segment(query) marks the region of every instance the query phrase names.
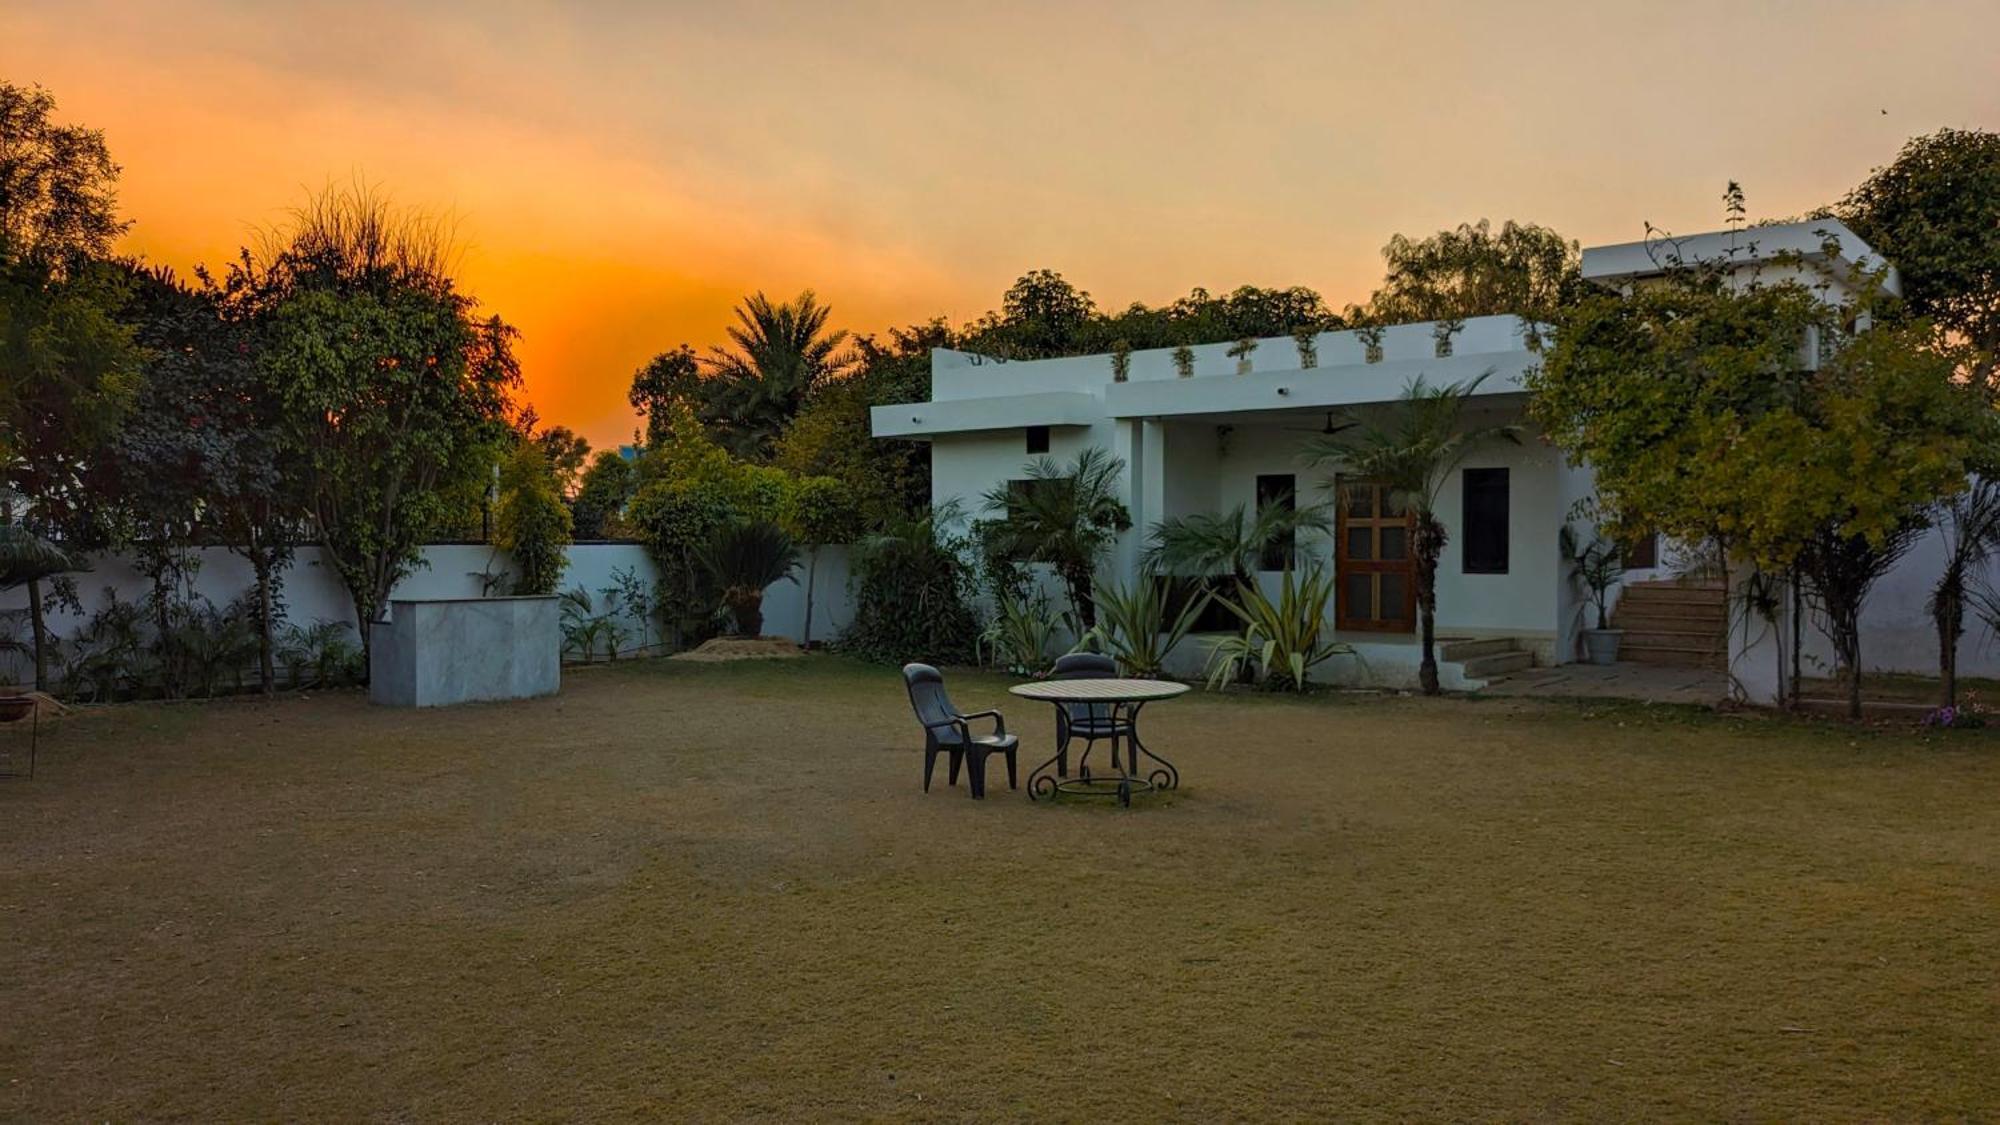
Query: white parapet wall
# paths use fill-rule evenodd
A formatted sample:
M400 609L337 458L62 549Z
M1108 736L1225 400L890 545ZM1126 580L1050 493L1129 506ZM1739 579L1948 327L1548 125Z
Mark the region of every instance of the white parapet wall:
M371 624L369 695L373 703L396 706L433 707L472 702L531 698L555 694L560 688L561 650L560 601L553 595L392 601L387 619Z

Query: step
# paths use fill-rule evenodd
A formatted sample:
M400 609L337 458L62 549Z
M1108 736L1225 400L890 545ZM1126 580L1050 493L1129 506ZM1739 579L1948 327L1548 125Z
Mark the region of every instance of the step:
M1518 643L1512 638L1498 637L1477 639L1454 639L1442 642L1439 647L1439 658L1446 661L1461 662L1487 656L1515 651Z
M1461 662L1461 671L1468 678L1485 680L1533 666L1533 655L1527 651L1514 650L1492 653Z
M1722 667L1726 656L1720 648L1708 648L1671 646L1621 645L1619 652L1619 660L1628 662L1696 667Z
M1726 648L1726 635L1717 631L1625 627L1621 641L1621 647L1657 648L1680 648L1719 652Z
M1644 628L1659 628L1724 632L1727 626L1727 616L1722 610L1703 607L1628 607L1620 605L1611 616L1615 627Z
M1620 595L1617 605L1677 606L1711 607L1717 609L1726 609L1727 599L1721 592L1692 589L1662 588L1627 588Z

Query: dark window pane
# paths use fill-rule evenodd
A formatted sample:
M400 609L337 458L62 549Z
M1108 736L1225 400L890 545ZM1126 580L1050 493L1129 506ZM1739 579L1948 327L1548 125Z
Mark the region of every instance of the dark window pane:
M1407 528L1403 526L1387 526L1382 528L1379 542L1381 559L1385 561L1401 561L1407 557Z
M1654 533L1643 536L1625 547L1623 563L1626 569L1652 568L1658 566L1658 534Z
M1352 561L1371 561L1374 557L1374 527L1363 526L1346 528L1347 558Z
M1048 453L1050 449L1050 428L1046 426L1031 426L1026 428L1026 452L1031 455Z
M1377 617L1384 620L1395 620L1405 618L1405 603L1409 593L1409 576L1402 573L1386 572L1380 575L1380 605Z
M1291 474L1267 474L1256 477L1257 512L1260 517L1269 509L1275 507L1290 511L1295 510L1296 484L1295 476ZM1289 532L1263 547L1260 558L1260 569L1268 571L1282 571L1294 565L1295 535Z
M1364 620L1374 619L1377 615L1373 599L1373 575L1366 573L1350 573L1342 577L1342 598L1345 605L1345 615L1350 618Z
M1462 553L1462 571L1468 574L1505 574L1508 568L1509 470L1504 467L1463 470Z
M1348 517L1362 519L1373 518L1375 489L1371 485L1357 484L1344 486L1345 498Z

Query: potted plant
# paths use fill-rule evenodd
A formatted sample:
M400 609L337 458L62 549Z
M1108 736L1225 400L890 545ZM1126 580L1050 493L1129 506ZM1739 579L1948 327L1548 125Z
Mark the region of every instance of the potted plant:
M1294 327L1292 334L1301 370L1316 368L1318 363L1317 346L1317 330L1308 324Z
M1572 529L1566 525L1561 532L1561 549L1570 566L1572 577L1583 585L1595 610L1595 627L1581 630L1581 636L1587 659L1591 664L1606 665L1617 662L1623 630L1610 628L1608 618L1608 594L1622 580L1623 568L1622 552L1618 545L1600 536L1594 536L1591 543L1580 546Z
M1195 354L1190 347L1183 345L1175 348L1172 354L1173 362L1179 378L1191 378L1194 373Z
M1128 340L1121 338L1113 343L1110 355L1114 381L1121 383L1128 381L1133 349Z
M1242 375L1251 373L1253 369L1253 355L1259 344L1258 340L1246 337L1238 340L1227 349L1227 354L1237 360L1237 374Z

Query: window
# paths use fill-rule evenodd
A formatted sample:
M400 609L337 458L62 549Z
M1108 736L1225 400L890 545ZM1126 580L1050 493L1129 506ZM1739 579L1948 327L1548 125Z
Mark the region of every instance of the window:
M1256 507L1259 517L1275 506L1289 512L1295 510L1296 498L1296 477L1291 474L1267 474L1256 477ZM1294 565L1296 544L1294 534L1288 533L1264 546L1260 558L1259 569L1267 571L1282 571Z
M1462 571L1467 574L1505 574L1508 569L1509 537L1509 470L1504 467L1463 470Z
M1026 453L1031 455L1048 453L1050 449L1050 427L1044 426L1028 426L1025 431L1025 441Z

